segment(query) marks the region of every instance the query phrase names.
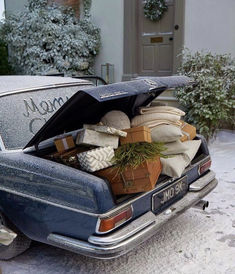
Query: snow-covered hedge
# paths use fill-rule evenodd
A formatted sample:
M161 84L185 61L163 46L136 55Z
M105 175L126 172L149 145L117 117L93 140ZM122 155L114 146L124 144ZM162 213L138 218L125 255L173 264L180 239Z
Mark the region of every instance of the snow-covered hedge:
M197 52L193 54L186 50L184 53L183 63L180 69L180 74L186 75L194 79L198 83L196 87L191 87L181 88L176 91L176 96L183 107L186 111L187 115L186 118L188 122L192 123L196 126L200 133L204 135L208 138L212 136L217 128L224 126L220 122L228 121L234 124L235 92L235 62L230 55L223 55L201 52Z
M84 16L79 19L75 17L72 9L53 3L47 6L47 0L29 0L28 5L22 13L8 17L3 26L4 38L10 49L10 61L18 73L29 74L45 74L52 71L62 72L68 75L79 73L86 74L91 73L91 68L100 46L100 30L91 23L89 9L91 0L87 0L89 5L84 5Z

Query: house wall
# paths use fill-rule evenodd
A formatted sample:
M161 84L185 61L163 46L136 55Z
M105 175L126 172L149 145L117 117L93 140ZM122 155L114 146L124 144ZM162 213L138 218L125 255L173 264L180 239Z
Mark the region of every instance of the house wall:
M235 18L234 14L235 8L235 0L196 0L185 0L185 13L184 46L193 51L205 49L215 53L231 53L235 58ZM115 81L121 81L123 73L123 58L124 54L123 50L124 34L124 0L93 0L91 11L93 21L101 30L102 43L100 52L96 59L95 66L95 73L101 77L101 64L108 63L114 64L115 68ZM23 10L27 0L5 0L6 10L8 12L14 12Z
M95 25L101 29L101 47L100 52L96 59L95 66L95 73L101 77L101 64L109 63L114 64L114 69L115 73L114 77L114 81L117 82L121 81L123 72L123 52L124 30L124 0L93 0L92 4L91 13L92 19Z
M185 0L185 47L186 47L193 51L202 50L202 49L209 50L214 53L229 53L235 57L235 0L196 0Z
M91 10L92 19L95 25L101 29L101 35L102 43L99 55L97 56L94 68L95 68L95 74L101 76L101 64L109 63L114 64L114 68L115 72L114 79L116 82L121 81L123 72L123 48L124 12L124 0L93 0ZM7 12L9 13L23 10L27 0L5 0L6 8Z
M5 9L7 13L15 13L15 12L24 10L24 7L27 2L27 0L5 0ZM4 0L0 0L2 1Z
M4 17L4 15L3 14L5 9L4 2L5 1L1 0L0 3L0 19L1 21Z

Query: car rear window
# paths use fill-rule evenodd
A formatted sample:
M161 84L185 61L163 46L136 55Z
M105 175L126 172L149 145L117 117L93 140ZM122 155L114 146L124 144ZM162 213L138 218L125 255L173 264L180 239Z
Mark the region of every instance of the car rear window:
M23 148L32 138L51 116L74 94L79 90L84 88L84 86L69 86L65 87L50 88L34 91L30 91L11 94L0 94L0 135L6 149L16 149Z

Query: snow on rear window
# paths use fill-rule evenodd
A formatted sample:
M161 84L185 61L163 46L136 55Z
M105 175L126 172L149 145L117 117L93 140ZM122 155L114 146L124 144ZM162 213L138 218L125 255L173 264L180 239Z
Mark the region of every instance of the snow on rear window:
M81 85L71 87L61 87L21 93L8 95L3 97L0 96L0 134L3 140L6 149L14 149L23 148L33 137L45 123L68 99L80 89L82 89Z

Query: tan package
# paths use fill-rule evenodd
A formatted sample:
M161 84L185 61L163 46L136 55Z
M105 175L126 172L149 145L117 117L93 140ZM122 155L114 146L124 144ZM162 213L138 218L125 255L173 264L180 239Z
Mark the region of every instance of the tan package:
M124 130L123 131L127 132L127 137L121 137L120 140L121 144L133 143L142 142L146 142L150 143L152 142L151 133L149 128L144 126L140 126L142 127L136 127Z
M74 144L73 136L71 135L67 135L69 136L65 136L58 138L57 137L54 141L56 148L58 152L62 152L70 149L75 147L75 142Z
M181 128L182 133L183 135L180 140L183 142L185 141L192 140L195 138L196 134L196 128L193 126L183 121L179 121L182 123Z

